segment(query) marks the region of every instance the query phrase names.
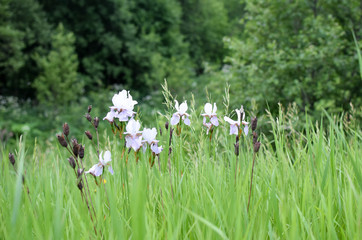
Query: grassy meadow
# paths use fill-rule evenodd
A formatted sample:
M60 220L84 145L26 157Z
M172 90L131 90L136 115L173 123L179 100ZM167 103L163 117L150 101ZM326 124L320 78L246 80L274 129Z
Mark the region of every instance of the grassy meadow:
M243 135L240 141L240 155L235 155L235 136L229 136L229 126L222 118L228 109L218 111L220 125L215 128L211 141L202 125L201 112L191 105L191 127L183 125L180 136L174 131L170 146L169 141L171 125L167 130L164 125L170 114L160 115L156 119L159 143L164 149L151 168L152 156L150 151L140 151L137 155L125 148L125 139L111 133L108 121L100 121L103 128L100 132L100 151L110 150L112 157L113 176L105 169L101 179L86 174L89 190L88 200L92 205L89 210L77 186L77 179L67 160L71 154L56 141L45 143L21 137L13 150L8 146L1 145L0 182L0 239L188 239L360 239L362 235L362 167L360 157L362 153L362 131L344 118L332 117L326 113L320 121L312 123L307 114L303 129L296 131L288 125L285 112L280 111L279 116L261 115L257 130L261 147L256 156L249 210L247 209L253 158L252 134ZM98 161L96 147L84 136L74 136L85 145L84 168L87 170ZM14 169L8 158L9 151L14 153L16 161ZM259 129L269 129L267 134ZM25 171L24 184L21 177ZM72 136L72 127L70 123L70 136ZM169 156L169 146L173 150ZM250 120L248 113L246 119Z

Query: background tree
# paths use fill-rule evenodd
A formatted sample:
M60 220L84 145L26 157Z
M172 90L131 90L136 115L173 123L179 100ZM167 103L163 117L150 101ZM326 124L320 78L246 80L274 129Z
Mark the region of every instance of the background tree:
M52 48L48 55L45 58L36 54L35 59L38 64L41 71L40 75L35 80L33 84L37 92L36 96L40 103L47 105L66 105L71 101L77 99L82 91L82 83L78 77L77 74L78 61L75 53L74 44L75 40L74 35L70 32L66 32L62 24L59 24L52 38Z

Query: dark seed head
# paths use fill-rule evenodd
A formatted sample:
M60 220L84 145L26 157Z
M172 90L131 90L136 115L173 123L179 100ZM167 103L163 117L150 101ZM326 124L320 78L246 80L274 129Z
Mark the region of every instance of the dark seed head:
M169 122L167 120L165 124L165 129L168 130L169 124Z
M172 151L172 147L170 145L169 149L169 153L167 154L171 155Z
M70 126L66 123L64 123L63 126L63 132L65 136L68 136L69 134L69 130L70 132L69 127Z
M161 137L162 135L162 130L160 126L159 131Z
M69 163L72 168L75 169L76 163L75 165L75 161L73 157L69 157L68 160Z
M258 135L256 132L253 132L253 143L254 145L257 141Z
M82 160L84 157L84 150L85 150L83 146L81 145L79 145L79 156Z
M99 123L99 119L100 118L96 117L94 119L94 126L97 130Z
M234 151L236 156L239 156L239 142L237 141L234 145Z
M9 153L9 158L10 162L14 167L15 163L15 158L13 154L11 153Z
M76 157L80 156L79 155L79 153L80 145L74 145L73 148L73 152Z
M239 135L236 135L236 139L235 142L238 143L239 141Z
M89 113L88 112L85 116L86 119L90 122L92 122L92 119Z
M91 135L90 131L85 131L85 135L87 136L89 140L92 140L92 133Z
M252 119L251 125L252 131L255 131L257 127L257 117L256 117Z
M259 151L261 143L260 142L256 142L254 145L254 152L257 153Z
M61 146L66 147L67 147L67 143L64 137L64 135L57 134L57 137L59 142Z
M92 105L89 105L88 108L88 113L90 113L92 109Z
M78 188L81 192L83 188L83 184L82 181L79 181L79 183L77 185Z

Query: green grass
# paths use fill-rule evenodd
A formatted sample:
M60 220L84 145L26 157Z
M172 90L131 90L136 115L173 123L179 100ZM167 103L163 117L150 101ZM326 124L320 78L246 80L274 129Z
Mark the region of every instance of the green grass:
M272 129L271 138L260 133L261 148L256 158L250 209L247 213L247 206L253 153L251 147L251 135L242 139L242 147L238 160L234 154L234 137L228 135L229 127L223 121L216 131L211 144L201 126L200 111L193 110L191 120L193 124L191 128L184 127L179 138L175 133L172 142L171 175L168 170L168 134L163 126L163 136L158 136L164 149L160 157L161 171L157 163L150 169L148 153L141 155L137 165L132 151L129 155L128 164L125 160L127 153L121 158L124 141L113 135L109 129L101 134L101 150L110 150L112 154L112 165L115 173L112 177L106 170L105 175L107 196L103 186L96 186L92 176L87 176L96 213L97 237L86 206L82 201L74 174L67 161L69 154L59 144L31 143L21 139L15 149L1 148L0 191L0 239L95 239L101 236L105 239L319 239L362 239L362 163L362 133L359 127L350 128L346 123L327 114L322 123L310 122L307 115L304 130L297 132L289 129L282 112L278 118L268 116L263 123ZM87 139L83 137L82 141L86 146L85 165L87 169L97 162L95 150ZM15 151L17 172L26 172L24 187L20 176L17 176L8 159L8 150ZM235 162L239 161L236 180L235 175ZM165 119L161 116L157 122L161 124ZM25 190L29 187L29 196Z

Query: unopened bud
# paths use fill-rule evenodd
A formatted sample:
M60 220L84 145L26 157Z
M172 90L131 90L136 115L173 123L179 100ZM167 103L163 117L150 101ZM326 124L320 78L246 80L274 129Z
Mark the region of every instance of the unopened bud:
M67 143L64 137L64 135L57 134L57 137L59 142L61 146L66 147L67 147Z
M236 135L236 139L235 142L238 143L239 141L239 135Z
M256 154L259 150L261 143L260 142L256 142L254 145L254 151Z
M85 116L86 119L90 122L92 122L92 119L89 113L88 112Z
M162 135L162 130L160 126L159 131L161 137Z
M94 119L94 126L97 130L99 123L99 119L100 118L96 117Z
M257 117L256 117L252 119L251 125L252 131L255 131L257 127Z
M68 160L69 163L72 168L75 169L76 163L75 165L75 161L73 157L69 157Z
M87 136L89 140L92 140L92 133L91 135L90 131L85 131L85 135Z
M83 184L82 181L79 181L79 183L77 185L78 188L81 192L83 188Z
M15 158L13 154L11 153L9 153L9 158L10 162L14 167L15 163Z
M81 145L79 145L79 156L82 160L84 157L84 150L85 150L83 146Z
M169 124L169 122L167 120L165 124L165 129L168 130Z
M234 145L234 151L236 156L239 156L239 142L237 141Z
M77 156L78 158L79 152L80 145L78 144L74 145L73 146L73 152L76 158Z
M169 153L167 154L171 155L172 151L172 147L170 145L169 149Z
M63 132L65 136L68 136L69 134L69 130L70 132L69 127L70 126L66 123L64 123L63 126Z
M257 141L258 135L256 132L253 132L253 143L254 145Z
M88 108L88 113L90 113L92 109L92 105L89 105Z

